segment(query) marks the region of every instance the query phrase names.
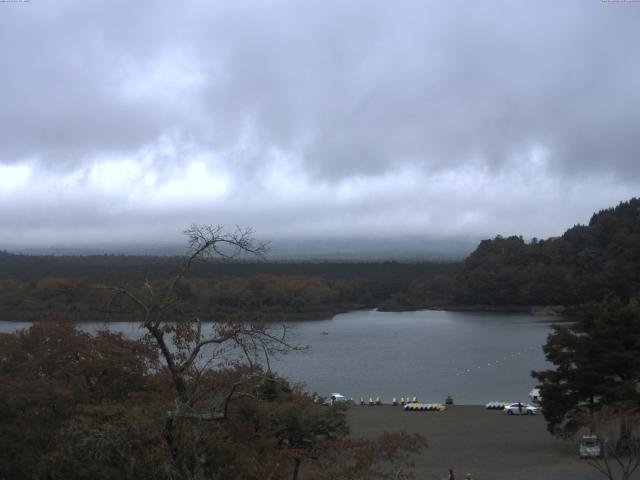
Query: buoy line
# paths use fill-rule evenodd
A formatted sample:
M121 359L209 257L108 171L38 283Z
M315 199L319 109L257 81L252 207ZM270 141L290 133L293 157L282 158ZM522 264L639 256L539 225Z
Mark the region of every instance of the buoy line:
M511 359L531 352L538 348L537 346L531 346L525 349L515 352L508 354L501 359L497 359L492 362L487 362L486 366L482 365L477 365L473 367L469 368L463 369L455 373L456 376L468 375L474 372L483 368L490 368L498 365Z

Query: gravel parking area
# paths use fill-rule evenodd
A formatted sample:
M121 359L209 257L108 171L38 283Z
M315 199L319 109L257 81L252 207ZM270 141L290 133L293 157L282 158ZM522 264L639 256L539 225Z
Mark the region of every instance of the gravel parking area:
M353 436L365 437L374 436L385 432L403 431L419 433L426 437L430 446L415 458L414 476L420 480L439 480L447 477L448 468L452 468L459 480L463 479L467 472L472 473L474 480L500 479L519 480L590 480L605 479L594 468L578 458L575 443L555 439L547 433L542 415L525 416L508 416L501 411L487 410L480 406L453 406L442 412L416 412L404 411L402 407L384 406L355 406L347 413Z

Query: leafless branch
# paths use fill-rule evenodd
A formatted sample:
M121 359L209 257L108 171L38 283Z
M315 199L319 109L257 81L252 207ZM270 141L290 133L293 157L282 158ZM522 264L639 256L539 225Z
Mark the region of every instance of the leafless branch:
M140 290L121 287L105 287L117 294L129 299L142 314L142 326L146 329L149 340L156 344L176 388L178 408L173 414L182 418L205 419L225 418L230 399L239 396L247 396L246 392L238 392L239 386L234 386L223 402L224 414L194 412L191 408L202 400L203 391L199 385L206 367L210 366L214 358L222 358L233 349L242 354L251 371L262 361L266 362L267 371L271 371L270 356L293 350L303 350L287 341L287 326L281 326L281 332L277 333L264 326L233 321L228 319L214 325L213 331L205 334L200 317L186 318L181 310L181 301L176 291L178 286L195 262L204 257L233 258L245 253L260 256L266 252L266 244L259 244L254 241L252 229L236 227L234 231L227 232L222 225L192 225L184 232L188 239L188 252L182 265L175 276L165 283L155 283L146 278ZM207 350L207 358L202 366L205 348L212 345L218 346ZM229 344L228 349L222 345Z
M228 394L225 398L223 412L223 417L227 419L229 403L235 391L238 387L242 385L241 381L233 384Z

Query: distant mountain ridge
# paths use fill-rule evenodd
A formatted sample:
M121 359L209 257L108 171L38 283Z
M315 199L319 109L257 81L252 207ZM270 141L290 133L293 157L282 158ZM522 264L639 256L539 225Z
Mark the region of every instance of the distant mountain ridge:
M281 261L372 261L378 260L411 261L435 260L442 261L459 261L472 252L480 239L475 237L447 238L401 237L397 238L325 238L277 239L269 241L268 260ZM158 243L145 244L141 243L107 243L101 244L78 246L4 246L11 253L31 255L76 256L112 255L151 256L167 257L185 254L185 244L175 243L162 244Z

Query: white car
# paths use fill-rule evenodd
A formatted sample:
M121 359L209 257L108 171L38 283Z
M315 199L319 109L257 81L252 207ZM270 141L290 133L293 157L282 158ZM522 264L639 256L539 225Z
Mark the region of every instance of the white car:
M327 405L333 405L334 403L341 402L346 402L347 398L341 394L339 393L331 393L329 397L325 399L324 404Z
M517 403L513 403L507 404L504 408L504 413L510 415L532 415L538 413L538 409L536 406L519 402L515 402Z

